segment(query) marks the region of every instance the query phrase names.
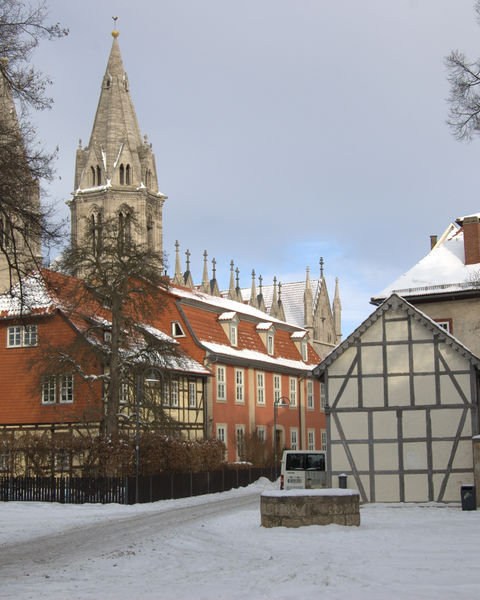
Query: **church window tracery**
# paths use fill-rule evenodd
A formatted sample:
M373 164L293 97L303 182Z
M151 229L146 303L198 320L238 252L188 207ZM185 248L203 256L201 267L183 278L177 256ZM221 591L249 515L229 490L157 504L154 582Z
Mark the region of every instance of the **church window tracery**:
M96 169L97 179L97 186L100 186L102 182L101 171L100 167L97 165Z
M95 170L93 166L90 167L91 171L91 185L94 186L95 186L95 179L96 181L95 174Z
M125 175L126 185L130 185L130 177L131 171L130 166L128 163L125 170Z

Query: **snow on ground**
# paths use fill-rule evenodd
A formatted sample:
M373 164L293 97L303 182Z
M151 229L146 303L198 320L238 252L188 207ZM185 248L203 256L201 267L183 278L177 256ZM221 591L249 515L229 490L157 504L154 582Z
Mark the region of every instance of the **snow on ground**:
M480 511L462 511L459 505L423 504L373 504L361 506L361 527L313 526L295 529L279 528L266 529L260 526L259 496L262 490L273 488L269 482L263 480L247 488L214 495L135 506L105 505L68 505L12 502L0 504L0 598L116 599L208 600L212 599L245 600L318 598L327 599L441 599L478 597L480 582L478 566L478 533L480 526Z

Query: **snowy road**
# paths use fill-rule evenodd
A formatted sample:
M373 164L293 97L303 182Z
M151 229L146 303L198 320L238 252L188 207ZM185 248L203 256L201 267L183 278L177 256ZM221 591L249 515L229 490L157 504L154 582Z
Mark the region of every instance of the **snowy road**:
M0 599L5 600L51 599L56 600L214 600L301 600L320 597L324 600L437 600L478 597L480 578L478 567L478 532L480 528L480 511L462 512L459 506L430 504L419 505L377 504L361 506L361 527L315 526L293 529L279 528L265 529L260 526L259 493L273 485L264 480L247 488L214 495L135 506L105 505L69 505L11 502L0 504Z
M0 579L4 586L8 579L14 580L19 575L19 564L31 577L37 571L45 571L53 566L57 569L67 569L78 562L86 559L90 560L116 554L135 555L134 549L148 538L159 538L170 539L185 532L185 528L191 527L197 521L203 521L246 508L259 508L259 493L218 500L216 502L184 507L177 507L173 504L170 509L159 513L148 513L90 526L85 524L52 534L48 533L33 540L9 544L0 546Z

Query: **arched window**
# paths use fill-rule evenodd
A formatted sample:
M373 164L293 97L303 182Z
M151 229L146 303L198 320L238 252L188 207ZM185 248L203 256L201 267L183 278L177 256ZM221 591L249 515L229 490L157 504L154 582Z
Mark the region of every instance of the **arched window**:
M126 184L129 185L130 185L130 175L131 171L130 166L131 165L127 164L126 169Z
M101 173L100 167L97 164L97 185L100 186L102 182Z
M91 185L94 186L95 186L95 170L93 166L91 166Z
M119 174L120 184L122 185L124 184L125 174L125 169L123 164L121 164L119 170Z
M152 219L149 217L147 224L147 240L148 248L153 251L154 241L154 225Z

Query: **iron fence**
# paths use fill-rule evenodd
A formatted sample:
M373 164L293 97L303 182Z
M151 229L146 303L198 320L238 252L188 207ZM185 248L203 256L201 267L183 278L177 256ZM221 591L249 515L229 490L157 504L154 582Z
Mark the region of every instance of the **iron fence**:
M106 477L0 477L0 501L38 501L76 504L89 503L110 503L135 504L135 477L112 478ZM167 499L174 499L219 492L246 486L263 476L274 481L274 467L260 468L225 469L195 473L164 473L148 476L140 476L138 489L139 495L139 502L144 503Z

